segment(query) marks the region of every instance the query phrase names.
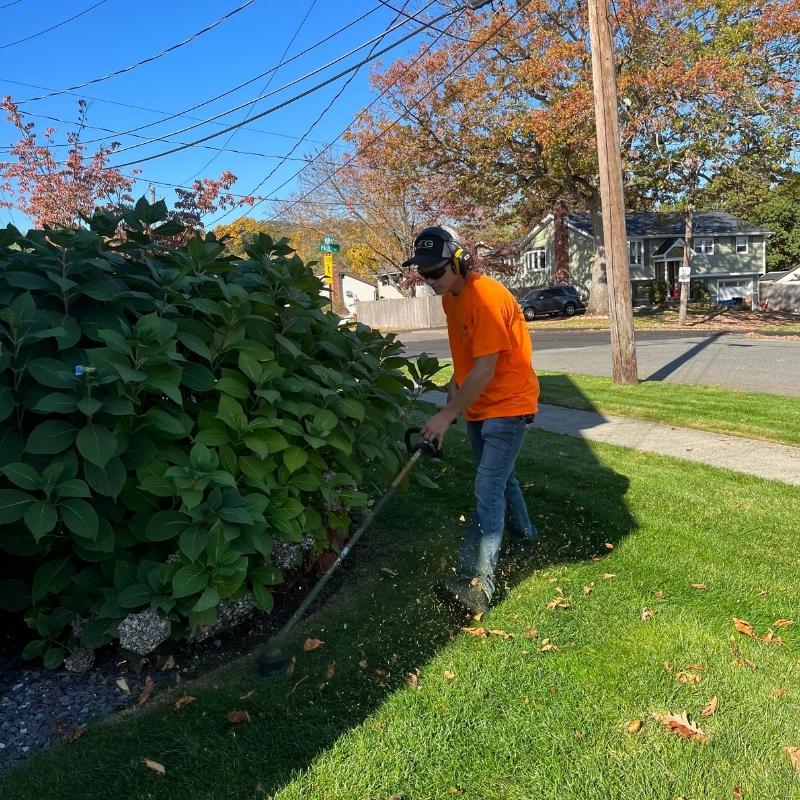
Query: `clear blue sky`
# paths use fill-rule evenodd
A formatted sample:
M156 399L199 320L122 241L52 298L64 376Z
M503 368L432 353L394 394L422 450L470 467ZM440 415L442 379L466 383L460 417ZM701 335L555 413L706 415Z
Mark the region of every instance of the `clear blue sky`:
M224 97L178 118L165 121L137 133L148 138L161 136L182 142L195 140L248 117L249 105L218 120L178 135L168 135L198 121L236 106L282 86L385 31L397 15L376 0L257 0L190 43L132 71L89 86L41 100L21 103L22 111L75 121L79 96L88 99L88 124L121 132L159 120L203 102L276 66L289 46L287 58L312 46L310 53ZM125 68L181 42L242 5L246 0L193 1L187 0L57 0L0 0L0 92L21 101L77 85ZM229 143L227 133L205 144L264 155L246 155L226 151L216 156L215 151L196 147L137 165L143 172L134 190L137 197L146 193L149 181L188 186L195 177L216 177L225 169L239 176L233 192L247 195L273 169L281 155L285 155L345 82L344 77L312 95L237 131ZM369 88L369 67L365 66L315 129L293 154L297 158L334 139L375 95ZM367 56L367 48L304 82L259 101L250 113L254 115L308 88ZM267 196L302 167L301 161L287 161L256 193ZM112 165L159 153L176 145L160 141L114 156ZM69 125L32 116L39 132L50 124L57 128L56 142L65 142ZM421 34L381 58L386 63L416 48L425 39ZM126 146L142 141L130 135L116 136L89 128L83 140L106 136ZM323 45L317 42L376 7L365 19ZM0 146L7 147L17 138L11 124L2 121ZM156 184L157 195L171 204L175 196L168 186ZM268 218L276 208L264 202L253 215ZM388 45L410 29L391 33L378 47ZM80 16L46 33L15 43L76 16ZM17 225L24 227L29 223L21 213L12 214ZM429 10L440 14L446 7L436 1ZM292 184L278 191L275 197L288 197ZM0 224L5 225L10 214L1 210Z

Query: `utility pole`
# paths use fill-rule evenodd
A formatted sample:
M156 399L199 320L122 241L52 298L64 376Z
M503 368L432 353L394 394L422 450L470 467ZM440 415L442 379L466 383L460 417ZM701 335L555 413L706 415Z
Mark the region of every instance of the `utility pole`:
M608 20L608 0L588 0L589 19L596 129L603 225L607 264L612 360L612 379L615 384L636 384L638 380L626 230L619 129L613 40Z
M148 188L150 199L150 204L153 205L156 203L156 192L154 184L150 183Z
M686 209L685 223L684 246L683 265L679 273L680 293L679 325L683 327L686 323L691 270L691 257L693 253L692 247L693 225L692 213L693 209L691 203Z

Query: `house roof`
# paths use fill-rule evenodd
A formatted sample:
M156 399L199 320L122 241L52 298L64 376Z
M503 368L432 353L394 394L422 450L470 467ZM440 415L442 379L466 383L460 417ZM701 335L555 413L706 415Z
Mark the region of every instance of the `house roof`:
M626 214L626 232L628 237L684 236L685 228L685 216L683 212L653 212ZM693 236L734 235L770 235L771 230L745 221L725 212L719 211L697 212L693 212ZM584 212L570 212L567 217L568 223L589 235L594 235L590 214Z
M778 281L783 278L790 274L794 270L789 270L785 271L778 271L770 272L766 273L759 278L760 281Z
M671 237L664 240L651 255L655 257L664 255L676 246L685 247L685 242L683 238L675 237Z

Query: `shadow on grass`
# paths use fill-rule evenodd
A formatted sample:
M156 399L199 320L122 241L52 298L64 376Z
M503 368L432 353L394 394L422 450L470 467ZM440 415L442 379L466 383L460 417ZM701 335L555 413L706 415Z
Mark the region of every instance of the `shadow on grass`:
M48 752L6 775L0 786L1 798L98 798L187 798L264 798L278 793L350 730L366 722L393 693L406 687L409 674L422 669L472 619L439 600L433 588L454 562L472 504L474 466L461 423L448 435L446 462L429 462L425 470L438 481L439 490L411 486L393 498L354 551L352 568L339 591L300 625L288 653L296 658L292 675L271 682L257 676L253 659L246 659L177 690L197 699L176 713L173 696L142 712L96 725L79 742ZM539 528L543 547L534 561L516 563L506 546L498 575L498 603L521 582L549 566L596 557L636 527L626 504L627 479L601 464L586 440L544 432L533 427L518 461L517 471L532 517ZM251 722L233 726L225 720L230 710L248 710ZM165 765L166 775L156 775L142 765L145 757ZM308 653L302 646L307 637L325 642ZM570 389L568 378L560 377L565 390Z

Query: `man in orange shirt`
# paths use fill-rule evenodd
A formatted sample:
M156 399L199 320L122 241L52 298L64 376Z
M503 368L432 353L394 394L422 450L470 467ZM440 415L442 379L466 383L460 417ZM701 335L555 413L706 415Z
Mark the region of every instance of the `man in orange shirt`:
M530 337L518 303L508 290L494 279L471 271L471 258L454 230L445 226L426 228L415 238L414 255L404 266L413 265L443 302L454 369L445 406L427 421L421 432L423 438L440 446L450 425L464 412L468 434L478 465L475 481L476 507L459 552L459 576L446 582L445 589L474 613L487 610L495 589L494 574L505 528L533 544L539 535L530 519L514 469L527 429L538 409L539 383L531 364L532 350Z

